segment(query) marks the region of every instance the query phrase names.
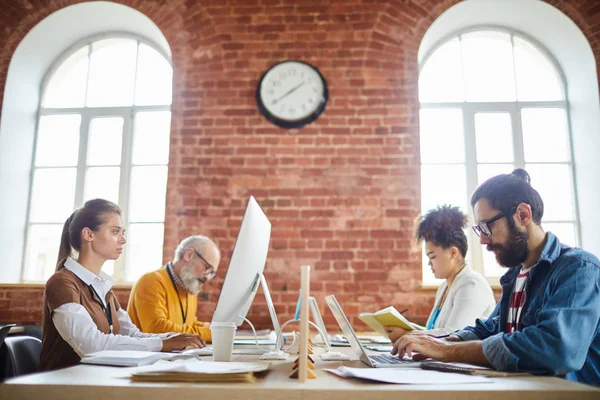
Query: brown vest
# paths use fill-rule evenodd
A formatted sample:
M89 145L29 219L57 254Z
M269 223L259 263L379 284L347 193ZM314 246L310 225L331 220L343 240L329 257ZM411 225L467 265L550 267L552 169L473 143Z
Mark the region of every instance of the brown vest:
M42 342L40 361L40 367L41 371L60 369L78 364L81 358L65 340L59 334L52 320L52 314L56 308L68 303L75 303L80 304L85 308L100 331L106 334L110 333L108 318L103 309L100 300L87 284L81 280L72 272L64 268L53 275L46 284L44 292L44 300ZM112 290L106 294L106 303L111 312L113 327L113 334L120 334L120 327L117 315L120 306Z

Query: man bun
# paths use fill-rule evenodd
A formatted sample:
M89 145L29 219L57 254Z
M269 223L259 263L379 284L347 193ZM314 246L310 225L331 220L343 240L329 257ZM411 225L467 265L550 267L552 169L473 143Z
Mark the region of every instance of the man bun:
M511 174L512 175L524 181L528 184L531 184L531 179L529 174L525 170L521 168L516 168L518 169L513 170Z

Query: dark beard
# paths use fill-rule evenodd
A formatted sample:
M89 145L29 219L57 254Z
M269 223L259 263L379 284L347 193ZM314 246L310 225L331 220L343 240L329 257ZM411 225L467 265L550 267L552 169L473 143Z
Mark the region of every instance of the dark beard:
M494 253L497 261L500 265L507 268L511 268L519 266L522 262L526 260L529 254L529 250L527 244L529 236L526 231L522 232L515 227L514 223L509 223L509 240L506 246L499 244L489 244L486 249L490 251L496 250L500 250Z

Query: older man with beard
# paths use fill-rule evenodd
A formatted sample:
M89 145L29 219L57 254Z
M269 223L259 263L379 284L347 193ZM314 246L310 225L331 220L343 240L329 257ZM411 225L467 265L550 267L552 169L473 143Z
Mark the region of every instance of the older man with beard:
M394 344L393 354L413 355L413 359L433 358L441 361L470 363L490 367L503 371L516 371L563 376L569 380L600 386L600 260L590 253L561 244L555 235L542 229L543 202L538 192L531 187L529 175L523 169L516 169L512 174L495 176L482 184L474 193L471 200L476 224L473 228L480 238L480 243L495 254L498 263L509 269L501 279L502 295L498 304L487 320L477 320L475 325L455 332L447 338L441 339L423 335L406 335Z
M220 262L220 250L212 240L204 236L192 236L183 240L175 250L174 259L161 269L143 275L134 286L131 291L127 310L131 319L142 332L152 333L179 332L197 334L206 342L211 342L211 334L207 323L199 322L196 317L197 305L197 297L203 284L215 276Z

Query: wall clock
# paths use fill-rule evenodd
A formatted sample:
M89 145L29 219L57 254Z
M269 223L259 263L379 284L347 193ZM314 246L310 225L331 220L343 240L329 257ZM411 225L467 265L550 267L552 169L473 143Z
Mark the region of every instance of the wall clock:
M315 121L324 110L328 99L328 89L326 81L317 68L305 62L293 60L287 60L270 67L262 76L258 84L256 94L259 110L267 119L276 125L285 128L298 128Z

